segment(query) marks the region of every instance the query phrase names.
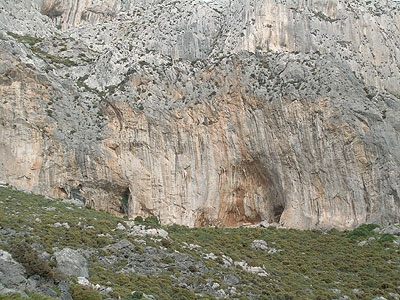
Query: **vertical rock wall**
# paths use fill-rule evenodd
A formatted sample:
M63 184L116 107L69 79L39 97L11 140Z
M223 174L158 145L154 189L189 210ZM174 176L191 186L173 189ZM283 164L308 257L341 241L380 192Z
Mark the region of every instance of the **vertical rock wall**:
M353 227L364 222L385 224L399 221L400 209L399 72L398 4L389 2L384 6L375 1L367 3L336 1L235 1L205 3L201 1L157 1L149 8L141 1L37 1L26 6L3 0L5 9L0 12L0 21L4 26L0 33L0 92L2 104L0 108L0 180L25 189L55 197L69 197L79 199L92 207L131 217L155 215L164 223L176 223L190 226L217 225L235 226L264 220L298 228ZM38 14L37 21L23 22L25 16Z
M399 96L399 91L398 87L400 75L398 65L391 62L398 61L400 54L400 44L399 39L390 37L399 33L400 16L398 12L399 4L392 1L367 1L360 6L360 1L351 2L334 0L324 1L284 1L269 0L265 1L231 1L230 10L226 20L227 28L234 27L227 35L228 44L224 46L226 51L237 51L244 50L252 52L268 51L279 52L299 52L304 53L313 52L328 53L339 59L347 62L352 70L365 81L366 85L377 86ZM240 23L236 20L239 14L240 18ZM239 33L241 38L237 39Z

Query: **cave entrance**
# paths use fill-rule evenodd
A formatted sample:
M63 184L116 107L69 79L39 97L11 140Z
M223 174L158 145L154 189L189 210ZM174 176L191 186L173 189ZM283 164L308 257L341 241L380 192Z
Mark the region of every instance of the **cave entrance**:
M68 197L68 194L65 188L63 187L59 187L55 188L55 194L56 194L58 198L64 198Z
M121 195L120 202L121 202L120 204L121 212L126 215L128 214L129 203L130 195L130 190L128 186L122 193Z
M273 212L272 222L275 223L279 223L281 216L284 211L285 207L281 204L280 205L274 206L273 209L272 214Z

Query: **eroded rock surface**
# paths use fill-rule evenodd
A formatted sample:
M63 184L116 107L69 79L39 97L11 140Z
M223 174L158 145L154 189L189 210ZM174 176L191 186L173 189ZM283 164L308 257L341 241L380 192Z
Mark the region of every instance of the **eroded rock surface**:
M332 227L347 228L366 222L385 224L398 222L400 217L400 168L399 113L400 3L391 1L277 1L153 1L151 5L142 1L79 1L71 0L21 1L1 0L0 63L0 181L52 197L73 198L92 207L131 217L154 215L163 223L177 223L187 225L236 225L265 221L298 228Z
M11 254L5 251L0 250L0 294L4 294L17 292L19 290L24 290L26 285L27 281L24 275L25 271L24 267L18 263L12 258Z
M67 248L58 251L54 254L58 269L65 274L70 276L83 277L88 278L88 274L87 261L84 256L79 253L79 251Z

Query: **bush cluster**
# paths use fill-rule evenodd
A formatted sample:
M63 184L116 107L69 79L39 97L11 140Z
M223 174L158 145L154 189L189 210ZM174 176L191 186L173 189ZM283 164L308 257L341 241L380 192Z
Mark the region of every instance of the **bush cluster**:
M25 269L28 276L35 275L39 275L46 278L52 278L52 270L49 265L47 261L40 257L38 253L32 246L25 242L21 242L12 246L11 251L12 256L15 260L23 265Z
M373 236L374 234L373 230L376 228L380 227L379 226L375 224L363 224L353 230L348 232L348 237L352 239L363 238L367 238Z
M75 300L102 300L102 297L100 293L87 287L81 285L75 284L70 286L71 290L72 298Z
M51 268L46 260L39 256L38 252L30 245L26 241L16 244L12 245L11 252L12 256L15 260L23 265L28 276L39 275L43 277L48 279L52 279L58 282L67 280L66 275L56 268Z
M150 216L144 219L140 216L136 216L134 220L135 224L140 225L145 225L149 227L160 227L159 219L155 216Z

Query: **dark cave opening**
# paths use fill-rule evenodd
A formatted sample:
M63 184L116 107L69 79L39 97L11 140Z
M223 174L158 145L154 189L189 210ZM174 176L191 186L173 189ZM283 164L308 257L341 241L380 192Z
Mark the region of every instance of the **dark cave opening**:
M280 205L274 206L273 209L273 213L272 222L275 223L279 223L281 216L284 211L285 207L281 204Z
M130 190L128 186L123 192L121 195L120 204L121 212L125 214L128 214L129 203L130 195Z
M68 196L68 194L65 188L63 187L57 187L56 189L56 193L58 197L63 198L69 197Z

